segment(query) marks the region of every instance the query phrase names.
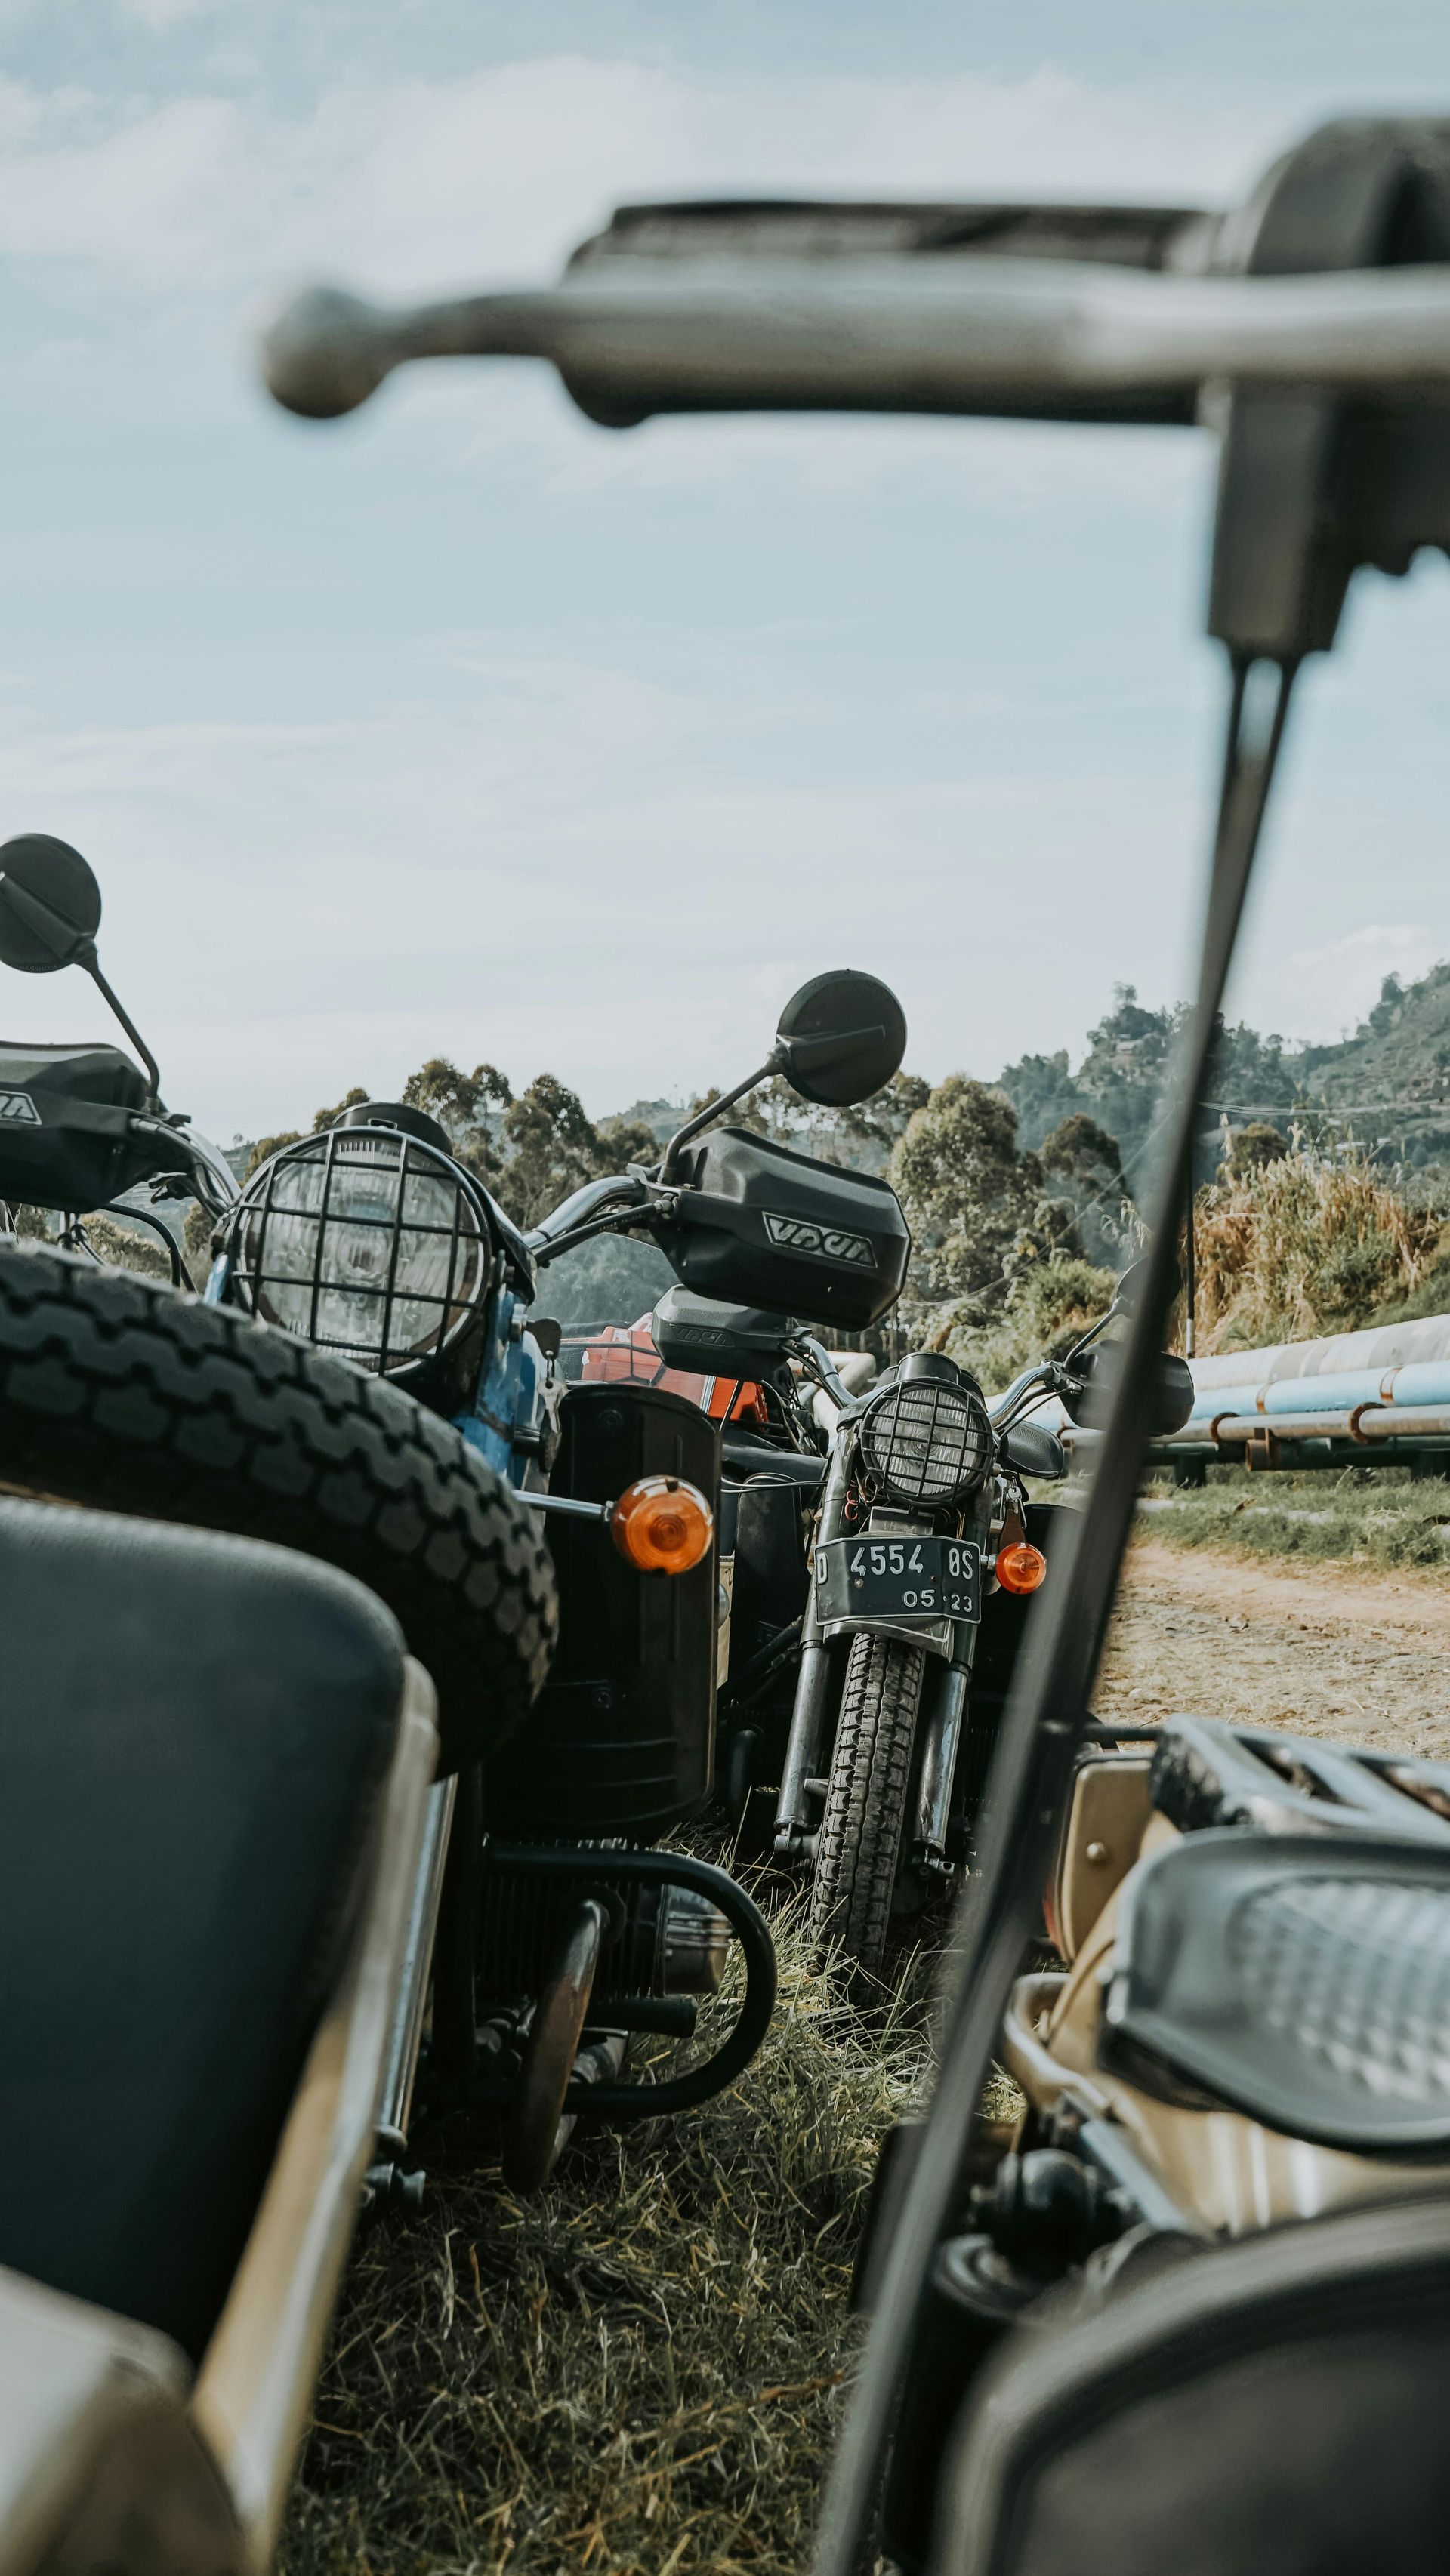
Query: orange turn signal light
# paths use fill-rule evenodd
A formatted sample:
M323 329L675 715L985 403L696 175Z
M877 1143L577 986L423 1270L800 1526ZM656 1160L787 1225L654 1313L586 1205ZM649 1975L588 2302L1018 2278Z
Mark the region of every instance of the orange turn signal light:
M696 1567L710 1550L714 1526L712 1509L703 1494L689 1482L663 1474L639 1478L622 1493L612 1511L610 1526L615 1545L626 1561L641 1571L679 1575Z
M1014 1543L1001 1550L996 1558L996 1573L1000 1586L1010 1593L1022 1595L1034 1593L1045 1579L1047 1566L1044 1554L1032 1544L1023 1541Z

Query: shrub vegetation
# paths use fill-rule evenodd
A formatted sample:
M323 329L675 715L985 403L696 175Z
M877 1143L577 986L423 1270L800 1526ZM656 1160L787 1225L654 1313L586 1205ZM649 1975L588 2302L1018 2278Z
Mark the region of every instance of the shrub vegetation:
M1405 1198L1360 1154L1324 1159L1303 1146L1265 1160L1246 1160L1197 1196L1196 1225L1198 1348L1205 1352L1252 1347L1359 1326L1413 1299L1436 1266L1446 1227L1433 1205Z

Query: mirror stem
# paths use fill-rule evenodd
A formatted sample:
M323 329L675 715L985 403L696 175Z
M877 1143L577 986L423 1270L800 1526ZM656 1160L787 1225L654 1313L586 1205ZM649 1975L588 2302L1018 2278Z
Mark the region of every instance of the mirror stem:
M92 940L77 948L72 959L88 973L140 1056L147 1072L152 1105L161 1107L159 1068L151 1052L101 970L95 946Z
M783 1059L782 1049L776 1048L764 1064L731 1089L709 1103L688 1120L668 1142L659 1169L660 1183L667 1182L679 1150L698 1133L711 1124L737 1101L771 1075L782 1069Z
M1196 1356L1196 1233L1195 1181L1190 1150L1185 1232L1184 1291L1185 1297L1184 1354L1190 1361Z
M1108 1326L1123 1310L1114 1299L1104 1315L1085 1332L1080 1339L1065 1355L1062 1363L1063 1367L1070 1367L1081 1354L1097 1342Z

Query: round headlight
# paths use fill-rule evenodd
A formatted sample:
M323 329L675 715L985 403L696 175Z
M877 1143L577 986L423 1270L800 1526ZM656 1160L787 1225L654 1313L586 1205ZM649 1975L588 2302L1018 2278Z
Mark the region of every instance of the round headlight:
M902 1505L939 1506L979 1489L989 1471L993 1453L992 1431L983 1401L967 1387L932 1377L898 1383L885 1390L860 1421L858 1437L861 1462L881 1495Z
M250 1309L263 1320L379 1374L396 1375L437 1357L463 1330L487 1288L490 1245L482 1206L455 1164L431 1144L382 1125L334 1129L283 1149L251 1177L236 1211L231 1236L237 1282Z

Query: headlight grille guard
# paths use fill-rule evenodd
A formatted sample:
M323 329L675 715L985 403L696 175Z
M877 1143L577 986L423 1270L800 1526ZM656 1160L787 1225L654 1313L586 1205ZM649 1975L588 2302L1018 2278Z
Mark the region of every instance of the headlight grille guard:
M465 1170L438 1147L384 1124L331 1128L282 1147L250 1176L230 1216L225 1243L235 1301L254 1316L372 1372L395 1379L428 1365L456 1344L488 1297L495 1267L489 1200ZM326 1273L328 1228L392 1233L392 1250L380 1283ZM380 1321L375 1343L327 1332L320 1309L331 1294L376 1301ZM433 1238L448 1248L442 1289L412 1287L398 1274L404 1236ZM339 1204L349 1168L391 1173L393 1205L387 1214L369 1215ZM268 1267L268 1247L283 1223L311 1230L312 1271ZM401 1306L430 1310L438 1321L428 1342L398 1343L394 1336L395 1315ZM299 1167L320 1172L321 1190L316 1208L289 1204L279 1191ZM269 1308L269 1291L308 1291L307 1327L301 1331ZM445 1224L417 1214L418 1182L433 1182L449 1192L450 1216Z
M968 1386L930 1378L892 1384L871 1402L857 1425L858 1456L865 1475L882 1499L909 1508L944 1506L977 1493L989 1474L994 1456L994 1437L984 1401Z

